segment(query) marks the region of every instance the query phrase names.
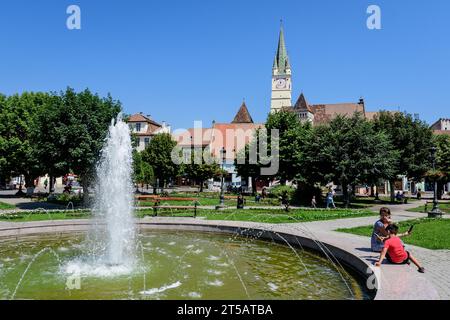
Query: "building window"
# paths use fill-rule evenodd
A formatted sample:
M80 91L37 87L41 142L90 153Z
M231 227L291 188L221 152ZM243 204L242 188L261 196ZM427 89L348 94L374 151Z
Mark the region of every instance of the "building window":
M141 131L141 123L137 123L136 126L136 131L139 132Z
M150 140L150 139L151 138L145 138L144 141L146 149L149 144Z

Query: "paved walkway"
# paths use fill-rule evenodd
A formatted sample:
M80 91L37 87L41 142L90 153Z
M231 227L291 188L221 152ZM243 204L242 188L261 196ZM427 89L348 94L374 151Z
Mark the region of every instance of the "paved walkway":
M432 250L414 246L407 245L407 249L411 251L426 268L426 272L424 276L432 283L437 290L441 299L450 300L450 250ZM370 238L338 232L334 230L345 228L352 228L362 226L374 225L374 217L363 217L361 218L341 219L337 220L309 222L297 225L300 227L307 227L313 233L321 233L325 232L337 238L342 238L342 241L354 241L363 245L361 249L370 248ZM425 201L411 203L406 205L398 205L388 206L391 210L393 219L398 222L420 218L427 217L427 214L423 213L410 212L405 210L415 208L425 203ZM370 209L377 211L382 207L387 205L378 205Z

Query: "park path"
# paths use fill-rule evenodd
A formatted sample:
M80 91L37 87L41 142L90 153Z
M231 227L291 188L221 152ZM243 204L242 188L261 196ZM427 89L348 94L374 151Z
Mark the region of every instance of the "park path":
M450 300L450 250L432 250L410 245L406 245L407 249L425 266L427 272L423 275L433 284L442 299ZM361 236L338 232L335 230L345 228L351 228L372 225L376 222L376 217L363 217L361 218L354 218L324 221L320 221L292 224L300 228L308 228L309 232L316 234L326 234L343 242L350 242L358 250L370 249L370 238ZM398 222L427 217L427 214L407 211L409 209L413 209L425 204L425 200L402 205L378 205L369 209L378 212L381 207L386 207L390 208L392 214L393 220ZM372 253L367 257L374 256ZM445 218L450 218L446 215Z

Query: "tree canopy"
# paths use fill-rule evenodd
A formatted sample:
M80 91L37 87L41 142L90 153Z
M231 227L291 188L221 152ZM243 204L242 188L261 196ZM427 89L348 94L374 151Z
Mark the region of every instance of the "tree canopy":
M339 116L332 120L329 125L316 127L304 145L302 153L298 157L298 161L301 165L300 175L311 183L318 182L324 184L331 182L340 183L347 205L350 201L349 192L358 184L370 184L381 178L388 178L393 175L396 153L391 146L385 133L375 131L373 124L365 119L361 114L356 113L352 118Z
M177 145L176 141L173 140L171 135L167 133L162 133L164 134L159 134L152 138L149 144L146 148L142 153L142 157L143 161L147 162L153 169L155 177L159 182L159 186L163 187L170 179L175 177L179 174L180 166L172 161L172 151Z
M386 134L393 149L397 151L394 167L394 173L389 180L391 185L391 200L394 201L394 181L397 176L405 176L417 181L423 177L430 167L430 148L432 144L433 133L429 126L424 122L418 119L414 119L412 115L398 112L394 113L390 112L381 112L374 120L374 126L376 131Z

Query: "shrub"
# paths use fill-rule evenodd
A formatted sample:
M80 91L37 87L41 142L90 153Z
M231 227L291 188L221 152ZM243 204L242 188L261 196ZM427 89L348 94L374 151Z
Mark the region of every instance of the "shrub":
M296 188L295 188L291 186L286 186L280 185L270 189L270 192L269 197L278 199L281 197L286 193L288 197L288 201L291 202L296 192Z

